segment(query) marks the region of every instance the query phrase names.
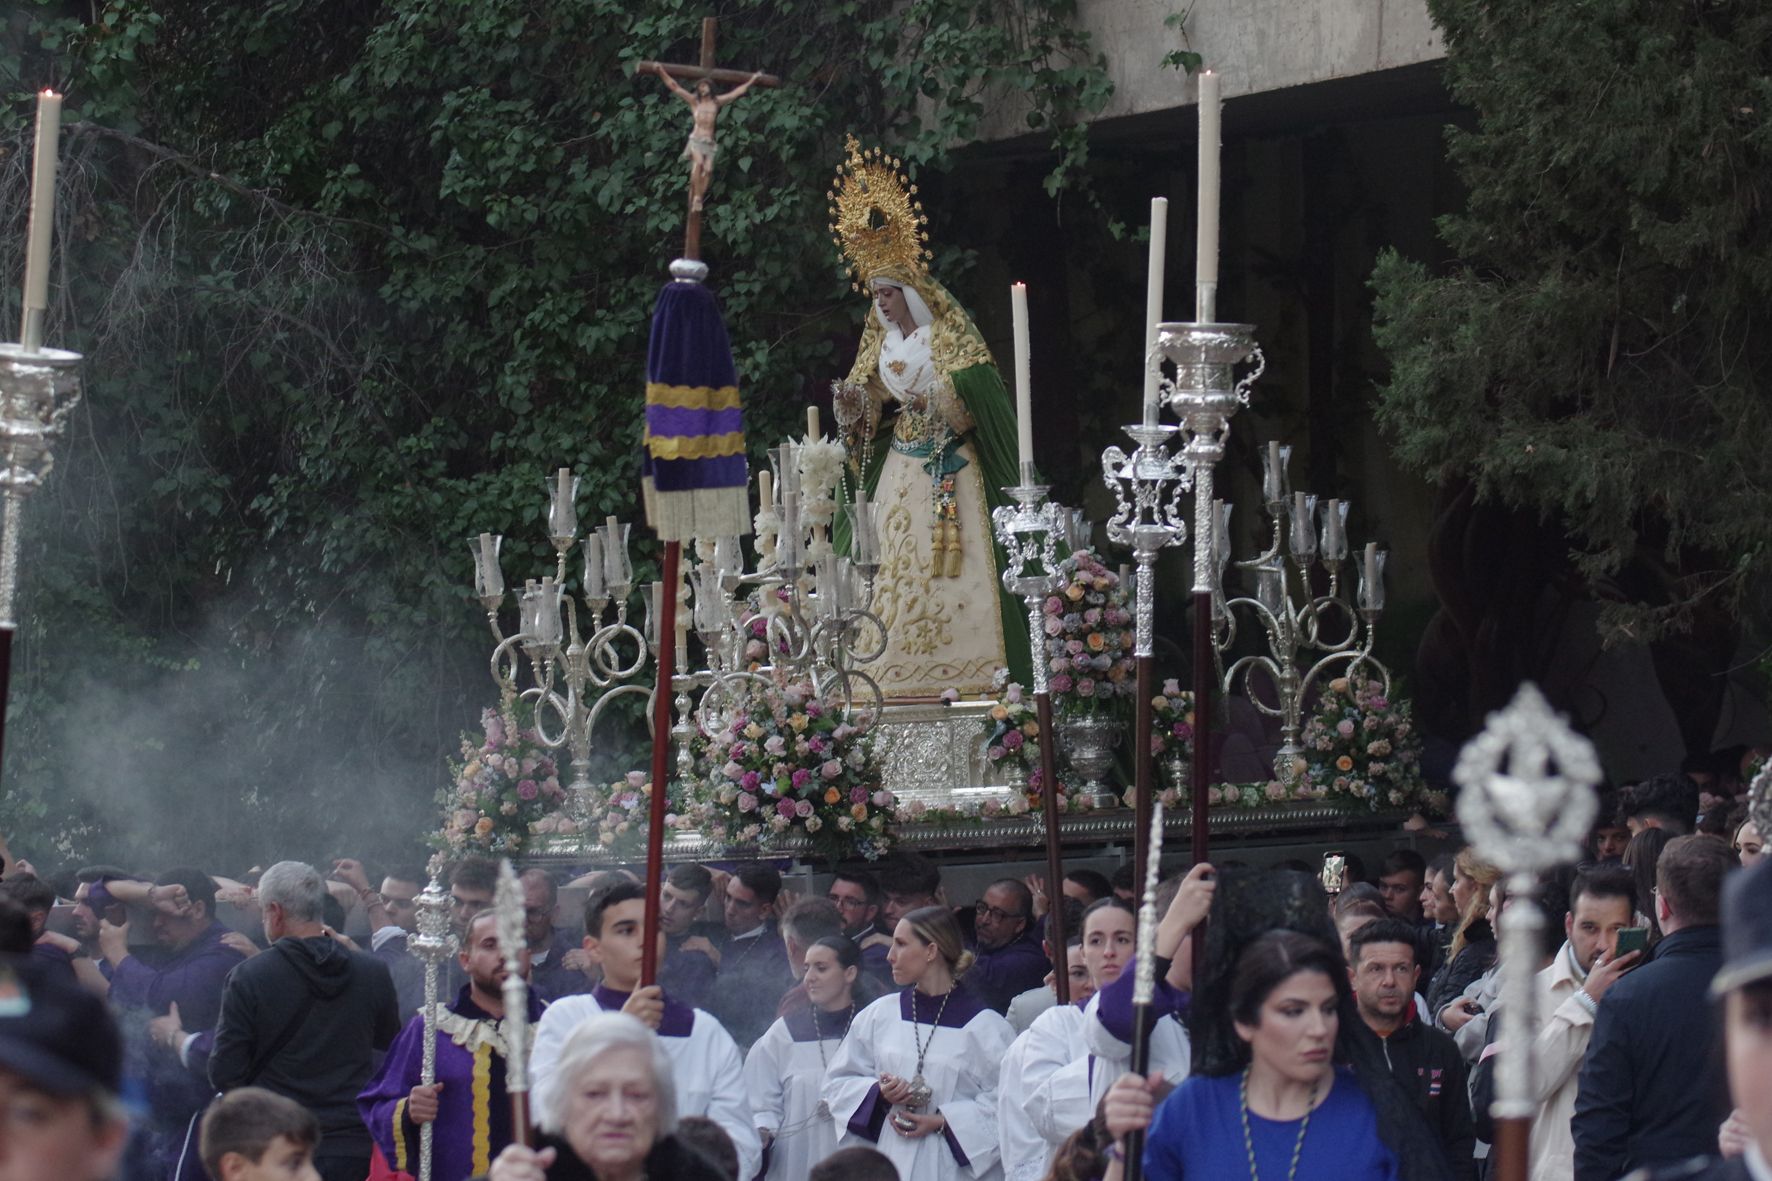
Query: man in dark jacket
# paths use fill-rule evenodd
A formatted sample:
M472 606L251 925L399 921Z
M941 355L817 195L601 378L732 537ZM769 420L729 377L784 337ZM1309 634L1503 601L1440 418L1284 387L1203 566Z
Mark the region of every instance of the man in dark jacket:
M969 945L976 955L976 963L966 975L964 986L986 1005L1002 1015L1011 1001L1022 993L1041 986L1052 965L1039 939L1031 930L1033 919L1033 897L1025 883L1011 877L992 882L975 906L974 936Z
M209 1061L209 1079L218 1090L256 1084L302 1104L316 1116L323 1136L314 1163L324 1181L362 1181L370 1166L371 1140L356 1107L356 1098L372 1074L374 1051L387 1049L401 1028L395 992L387 967L371 956L342 946L320 922L326 886L311 865L282 861L264 872L257 891L270 949L239 966L228 977Z
M1469 1181L1475 1177L1473 1116L1466 1088L1466 1065L1452 1037L1418 1020L1413 997L1420 978L1417 926L1398 917L1370 921L1351 935L1349 975L1358 1008L1368 1030L1378 1039L1391 1074L1415 1102L1445 1151L1454 1177Z
M1598 1008L1580 1076L1572 1125L1576 1181L1611 1181L1634 1169L1677 1162L1713 1151L1719 1125L1728 1113L1718 1049L1719 1025L1706 993L1720 966L1719 898L1733 858L1722 840L1695 834L1670 841L1658 862L1655 904L1663 936L1646 964L1615 983Z

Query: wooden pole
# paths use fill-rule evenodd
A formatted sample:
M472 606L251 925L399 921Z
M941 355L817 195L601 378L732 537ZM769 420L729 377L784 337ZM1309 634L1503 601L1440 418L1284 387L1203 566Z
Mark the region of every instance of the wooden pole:
M9 704L10 673L15 626L11 621L0 622L0 769L4 764L4 753L6 714Z
M1493 1121L1494 1138L1490 1157L1491 1165L1490 1175L1493 1181L1528 1181L1530 1173L1529 1145L1531 1122L1530 1118L1498 1118Z
M1211 592L1196 590L1193 595L1193 743L1191 827L1191 862L1196 865L1209 860L1208 795L1212 779L1211 754L1211 724L1213 704L1215 662L1212 629L1213 596ZM1200 923L1192 933L1193 970L1197 980L1204 962L1206 924Z
M646 987L656 982L658 965L658 932L663 878L662 850L669 791L672 731L671 720L675 622L681 543L669 540L664 546L662 581L666 588L656 626L658 674L653 706L652 790L647 837L646 874L647 890L642 928L647 934L643 952L641 984Z
M1070 1004L1067 935L1063 903L1063 870L1060 841L1056 770L1055 737L1050 692L1035 693L1036 718L1040 736L1040 766L1042 778L1042 812L1045 829L1049 899L1047 919L1047 937L1051 946L1054 971L1054 987L1058 1005ZM1042 659L1036 646L1034 660Z

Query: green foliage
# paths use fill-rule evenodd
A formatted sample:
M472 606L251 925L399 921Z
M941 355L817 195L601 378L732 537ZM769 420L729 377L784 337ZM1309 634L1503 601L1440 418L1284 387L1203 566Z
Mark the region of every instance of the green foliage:
M1469 191L1468 207L1439 226L1455 260L1441 272L1388 253L1376 268L1378 337L1393 366L1378 412L1402 458L1438 478L1469 477L1486 497L1538 510L1569 531L1579 569L1614 606L1607 621L1641 637L1688 624L1699 609L1759 612L1772 562L1771 463L1763 443L1772 424L1763 378L1772 364L1772 229L1766 214L1772 179L1772 10L1723 0L1594 4L1579 0L1429 0L1448 47L1447 79L1455 96L1476 111L1475 130L1448 132L1451 159Z
M60 247L66 270L50 338L87 354L87 395L55 476L30 507L26 607L0 818L16 849L147 864L180 857L231 869L272 857L402 853L435 819L429 806L454 738L493 697L463 539L484 529L504 533L507 576L531 576L546 561L541 475L563 464L581 473L580 518L637 517L638 433L647 323L665 263L681 251L688 111L654 79L631 76L637 59L693 60L703 8L673 0L274 0L223 7L189 0L36 1L29 44L0 60L10 141L28 135L28 92L49 80L69 94ZM824 194L847 132L890 146L928 177L1003 104L1052 136L1056 193L1087 159L1081 118L1104 103L1111 87L1064 0L1007 5L988 0L734 0L719 6L721 61L781 74L783 89L753 92L723 112L703 243L728 318L757 451L797 422L808 385L839 374L860 313L828 243ZM22 241L22 177L6 174L0 244ZM603 734L612 775L637 764L642 733Z

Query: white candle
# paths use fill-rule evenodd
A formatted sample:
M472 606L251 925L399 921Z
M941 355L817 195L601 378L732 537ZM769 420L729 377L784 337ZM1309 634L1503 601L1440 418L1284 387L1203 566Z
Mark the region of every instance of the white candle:
M769 510L773 508L773 476L770 470L761 470L758 475L758 486L760 505L760 510Z
M611 542L618 546L622 543L617 517L612 514L606 517L606 525L610 535Z
M601 536L593 530L584 538L584 592L587 598L600 599L606 597Z
M1014 374L1015 378L1020 478L1026 479L1033 462L1031 399L1031 368L1027 298L1027 289L1024 283L1016 282L1011 286L1014 350Z
M1267 445L1267 464L1264 473L1264 498L1270 502L1282 500L1284 493L1285 458L1282 453L1281 443L1271 440Z
M687 641L691 621L690 614L687 608L689 595L685 573L679 568L679 584L676 589L676 601L677 609L674 621L675 641L675 668L680 671L687 668Z
M651 610L648 625L649 638L656 644L662 647L661 637L664 599L662 582L656 580L650 584L650 598Z
M482 592L486 597L502 596L504 588L498 557L498 543L493 534L483 532L479 536L479 541L484 582Z
M1363 555L1367 595L1370 596L1378 584L1379 577L1377 556L1378 550L1377 542L1368 542L1365 546Z
M51 240L54 218L55 194L62 96L48 89L39 93L31 200L28 225L21 342L28 351L38 351L41 317L33 317L32 312L46 309Z
M1220 77L1215 71L1207 70L1200 74L1198 82L1198 114L1199 120L1196 285L1215 288L1218 282L1221 114L1220 109ZM1214 309L1197 305L1196 316L1203 320L1214 314Z
M816 440L821 438L819 408L815 405L809 405L806 412L807 432L810 439Z
M1150 244L1147 268L1145 364L1144 397L1144 425L1156 426L1160 413L1159 398L1159 372L1150 363L1150 355L1157 342L1158 326L1162 319L1166 249L1167 198L1157 197L1151 200Z

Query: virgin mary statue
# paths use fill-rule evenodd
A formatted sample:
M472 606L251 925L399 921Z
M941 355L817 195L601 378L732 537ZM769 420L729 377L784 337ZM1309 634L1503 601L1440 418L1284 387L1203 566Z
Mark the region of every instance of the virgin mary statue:
M1002 553L994 538L989 511L1005 501L1004 488L1017 483L1015 418L1003 382L976 326L947 290L928 274L923 212L895 159L861 149L853 138L831 194L833 229L860 289L872 297L854 366L836 393L836 412L849 455L851 477L874 507L881 558L873 609L886 627L886 652L869 670L889 698L928 696L956 687L963 695L987 692L1000 667L1026 682L1029 649L1023 607L1001 587ZM847 530L839 527L835 540L846 547Z

